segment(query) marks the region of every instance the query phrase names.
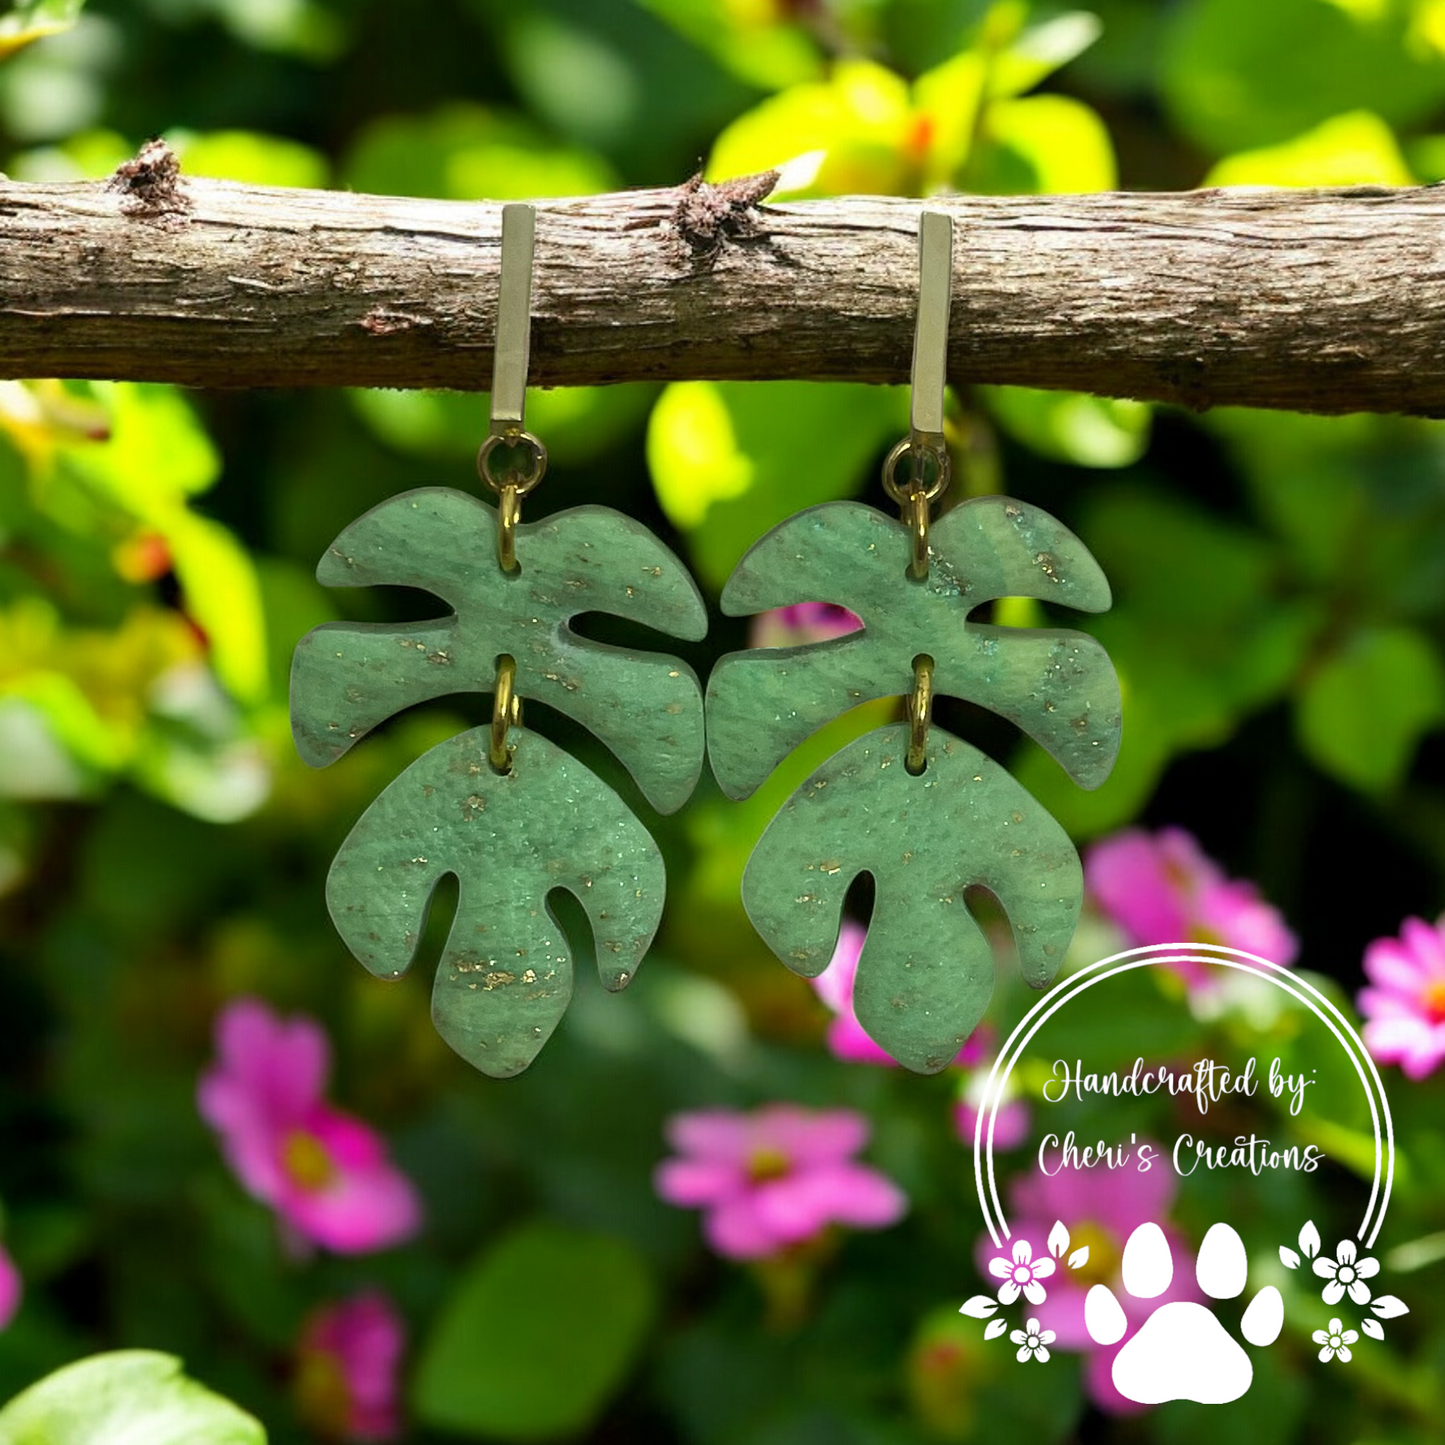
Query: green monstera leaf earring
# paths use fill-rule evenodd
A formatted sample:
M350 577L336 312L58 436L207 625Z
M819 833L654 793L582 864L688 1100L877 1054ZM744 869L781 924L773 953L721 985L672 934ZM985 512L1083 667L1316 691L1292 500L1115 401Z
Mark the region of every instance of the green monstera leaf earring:
M812 600L843 605L863 619L862 632L806 646L731 653L714 667L707 695L708 751L720 787L734 799L749 796L791 750L826 722L865 700L905 696L909 722L877 729L844 748L809 778L768 825L744 872L742 902L761 936L788 967L809 978L825 970L835 950L846 889L864 871L875 880L875 906L857 973L854 1004L859 1021L878 1044L907 1067L925 1073L945 1068L984 1013L994 980L993 950L963 900L967 886L985 885L1010 918L1025 979L1040 988L1051 981L1064 958L1082 902L1082 873L1075 846L1060 826L998 763L930 722L934 691L988 707L1029 733L1084 787L1098 787L1111 770L1121 736L1117 677L1103 648L1086 634L1056 629L1017 630L968 621L970 611L991 600L1022 595L1094 613L1110 607L1110 589L1097 563L1069 529L1038 509L1007 497L970 498L930 526L930 505L948 483L943 401L952 240L948 216L925 212L920 233L921 288L913 374L912 431L885 462L884 485L904 511L900 522L856 502L829 503L798 513L760 540L741 561L721 594L723 612L738 616ZM897 477L906 460L912 473L905 488Z
M655 808L670 813L687 801L700 772L704 748L702 693L693 671L678 658L605 646L575 635L569 624L577 614L599 612L647 624L678 638L700 640L707 626L703 601L680 560L645 528L611 509L585 505L528 525L519 523L521 498L542 479L546 450L522 427L529 329L533 208L511 204L503 209L502 282L490 434L478 458L483 479L500 495L498 509L459 491L431 487L388 499L345 529L318 566L318 580L330 586L400 585L427 590L452 607L450 615L416 624L323 624L298 644L290 683L293 731L300 754L315 767L331 764L377 724L408 706L461 691L493 694L493 724L462 733L422 755L385 789L358 821L331 864L326 899L337 929L354 955L378 977L398 978L414 961L435 886L449 872L460 879L459 906L435 976L432 1012L437 1028L451 1047L488 1076L507 1077L527 1067L561 1019L572 991L571 951L545 899L558 887L576 895L591 922L603 984L614 991L630 983L658 928L665 890L663 861L652 837L614 791L574 758L522 724L521 696L543 701L596 733L626 767ZM503 449L524 460L495 474L495 458Z

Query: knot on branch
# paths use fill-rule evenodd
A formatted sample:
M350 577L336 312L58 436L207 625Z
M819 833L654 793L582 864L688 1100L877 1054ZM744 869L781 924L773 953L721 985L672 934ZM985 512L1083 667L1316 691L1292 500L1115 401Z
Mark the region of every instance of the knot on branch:
M761 234L758 222L758 204L772 192L780 177L780 172L774 169L753 175L735 178L715 184L705 182L700 171L679 187L679 198L671 218L672 232L687 258L697 265L707 267L714 263L727 243L757 238Z
M143 144L136 156L118 166L107 183L106 189L122 193L122 208L128 216L147 219L173 218L188 212L191 203L182 190L179 159L163 139L155 138Z

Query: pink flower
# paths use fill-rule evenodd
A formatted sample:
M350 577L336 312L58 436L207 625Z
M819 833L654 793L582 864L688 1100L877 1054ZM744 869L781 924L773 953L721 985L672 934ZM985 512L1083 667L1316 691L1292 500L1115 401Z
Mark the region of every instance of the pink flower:
M298 1235L339 1253L361 1253L394 1245L412 1236L420 1226L420 1202L409 1179L389 1161L382 1138L365 1123L332 1107L322 1096L329 1065L328 1040L319 1025L304 1015L282 1020L258 999L244 998L231 1002L219 1015L215 1034L219 1063L199 1080L198 1103L201 1114L220 1135L225 1157L247 1191L276 1211Z
M860 619L848 609L832 603L809 602L796 604L760 613L752 621L750 646L771 648L799 646L829 640L861 629L863 625Z
M1048 1259L1047 1238L1056 1220L1064 1222L1070 1233L1069 1255L1086 1245L1090 1255L1082 1269L1059 1268L1049 1281L1046 1300L1037 1304L1023 1289L1042 1328L1054 1331L1059 1348L1087 1353L1083 1379L1091 1399L1104 1410L1121 1415L1143 1408L1119 1394L1112 1382L1112 1366L1118 1352L1157 1307L1172 1300L1199 1300L1183 1237L1165 1220L1176 1190L1176 1180L1164 1152L1153 1145L1153 1164L1147 1172L1138 1173L1137 1163L1147 1140L1133 1146L1130 1166L1121 1170L1098 1166L1080 1169L1062 1168L1051 1177L1038 1170L1016 1181L1010 1192L1011 1212L1009 1248L1015 1253L1027 1243L1030 1261ZM1122 1288L1121 1267L1124 1244L1135 1228L1146 1221L1161 1224L1177 1264L1169 1287L1158 1298L1137 1300ZM1113 1346L1098 1347L1087 1334L1083 1306L1089 1288L1100 1282L1111 1286L1129 1322L1125 1336ZM975 1256L981 1275L992 1275L996 1247L986 1234L979 1239Z
M832 959L822 973L809 980L817 996L834 1015L828 1026L825 1042L834 1056L844 1061L896 1067L896 1061L872 1039L858 1020L854 1011L853 998L858 966L866 936L865 927L851 919L844 919ZM982 1025L965 1043L954 1062L961 1066L976 1064L982 1060L987 1035Z
M0 1246L0 1330L6 1329L19 1308L23 1292L21 1277L11 1258L4 1248Z
M299 1408L308 1425L329 1438L361 1442L394 1440L400 1430L398 1373L405 1342L403 1321L388 1298L378 1291L367 1291L316 1310L303 1325L297 1348L295 1387Z
M1299 945L1276 909L1262 899L1253 883L1227 879L1219 867L1202 852L1192 834L1171 826L1152 835L1141 829L1129 829L1093 844L1085 861L1086 885L1104 912L1139 946L1184 942L1213 943L1252 953L1284 967L1293 963ZM1209 987L1216 977L1206 965L1175 965L1191 990Z
M1356 1000L1367 1020L1362 1035L1372 1054L1383 1063L1398 1063L1409 1079L1422 1080L1445 1060L1445 915L1433 926L1413 916L1403 922L1399 938L1378 938L1367 947L1362 967L1374 987L1364 989Z
M954 1126L960 1141L971 1148L974 1144L981 1103L993 1064L993 1059L984 1059L969 1074L954 1106ZM1028 1133L1031 1115L1027 1104L1015 1096L1011 1075L1005 1086L1004 1100L995 1114L992 1145L995 1151L1008 1151L1023 1143ZM982 1033L985 1026L981 1027L970 1040Z
M834 1056L845 1061L896 1067L896 1061L869 1036L857 1019L853 1006L853 994L859 960L867 931L853 919L845 919L842 924L834 954L824 972L809 980L820 1000L834 1013L826 1034L827 1046Z
M785 1103L773 1103L751 1113L711 1110L674 1115L667 1123L667 1140L683 1157L663 1161L654 1177L659 1196L676 1206L705 1209L704 1231L710 1245L720 1254L741 1260L767 1257L815 1236L831 1223L874 1229L893 1225L907 1211L906 1197L887 1177L851 1159L868 1141L869 1123L859 1114L846 1110L813 1111Z

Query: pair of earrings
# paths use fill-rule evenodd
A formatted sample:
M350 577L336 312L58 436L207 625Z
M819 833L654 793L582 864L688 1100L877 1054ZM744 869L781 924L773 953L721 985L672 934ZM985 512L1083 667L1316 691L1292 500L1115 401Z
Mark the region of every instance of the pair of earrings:
M666 881L656 842L618 795L577 760L522 724L521 696L545 702L598 735L661 814L680 809L701 775L705 706L697 675L677 657L610 647L577 636L568 625L579 613L602 612L698 641L708 628L703 600L681 561L645 528L612 509L587 505L522 525L520 500L543 479L546 450L524 427L534 216L529 205L503 207L501 289L489 432L477 463L499 506L451 489L425 488L388 499L344 530L317 567L324 586L415 586L451 605L451 615L419 624L323 624L298 644L291 681L293 735L307 763L329 765L386 717L420 702L462 691L493 694L493 720L435 747L411 764L367 809L339 850L327 880L327 906L348 948L374 974L395 979L413 963L436 884L448 872L461 880L456 915L435 977L432 1018L450 1046L485 1074L505 1078L527 1067L560 1021L572 991L571 951L545 900L554 887L572 892L590 919L603 985L617 991L632 980L660 924ZM983 1014L993 985L993 951L963 901L968 885L987 886L1010 915L1026 979L1040 988L1054 977L1072 935L1083 892L1079 858L1063 829L994 761L930 723L934 691L987 705L1032 735L1085 787L1103 782L1119 746L1119 685L1103 648L1083 633L998 628L968 620L970 611L1000 597L1030 596L1091 612L1108 608L1109 585L1071 532L1036 508L1003 497L972 498L931 524L931 505L949 481L942 415L953 236L948 216L926 211L920 233L921 286L913 366L911 431L885 462L884 485L903 510L900 522L852 501L824 504L794 516L756 543L722 592L723 612L737 616L805 601L834 601L862 617L863 632L803 647L729 653L714 667L706 696L706 749L725 795L746 798L815 729L863 700L905 696L909 722L875 730L842 749L801 787L765 831L743 877L743 902L758 932L791 970L816 977L833 957L847 885L869 871L877 897L854 991L859 1022L899 1062L922 1073L946 1067Z

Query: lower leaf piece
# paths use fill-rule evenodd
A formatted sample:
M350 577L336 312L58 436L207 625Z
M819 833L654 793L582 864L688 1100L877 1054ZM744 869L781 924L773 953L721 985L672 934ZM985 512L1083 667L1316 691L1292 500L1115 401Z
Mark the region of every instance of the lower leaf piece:
M764 831L743 875L743 903L755 927L780 959L796 973L813 978L827 967L836 945L844 896L854 878L867 871L875 881L875 907L857 972L853 1004L860 1022L872 1038L902 1065L929 1074L948 1066L985 1011L994 983L994 950L963 901L965 887L982 884L996 896L1010 918L1025 980L1039 988L1052 980L1064 958L1082 902L1082 868L1066 832L1004 769L977 750L935 726L930 732L925 770L915 777L904 768L910 730L899 724L871 732L840 751L801 786Z
M327 902L334 922L354 956L379 977L398 978L414 960L436 884L449 872L461 881L457 912L436 974L432 1010L437 1030L454 1050L490 1077L510 1077L529 1065L560 1021L572 993L572 964L567 942L545 899L551 889L565 888L579 899L592 925L602 983L612 991L629 983L656 933L665 894L664 866L655 842L617 794L582 764L534 732L514 728L511 771L497 775L488 762L489 728L476 728L432 748L390 784L364 813L338 852L328 877Z

